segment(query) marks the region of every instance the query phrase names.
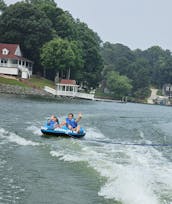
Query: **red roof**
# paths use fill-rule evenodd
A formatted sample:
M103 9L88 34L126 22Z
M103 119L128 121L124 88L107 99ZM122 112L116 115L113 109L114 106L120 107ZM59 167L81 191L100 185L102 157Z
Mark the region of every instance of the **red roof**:
M62 84L67 84L76 85L76 81L75 80L63 79L59 82Z
M10 58L15 56L16 58L15 52L17 48L19 45L17 44L0 44L0 56L3 57L8 57L6 56L10 57ZM7 49L9 51L8 55L3 55L2 52L3 49Z
M17 44L6 44L0 43L0 58L7 59L13 59L26 60L26 59L25 58L21 56L15 55L16 49L19 47L19 49L20 49L19 45ZM2 53L3 49L7 49L9 52L9 53L5 55ZM29 61L31 60L27 60L28 62Z

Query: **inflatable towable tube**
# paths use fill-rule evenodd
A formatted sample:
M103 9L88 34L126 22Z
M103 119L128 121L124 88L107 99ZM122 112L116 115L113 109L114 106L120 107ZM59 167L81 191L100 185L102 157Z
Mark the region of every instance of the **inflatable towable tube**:
M84 129L82 128L81 127L79 133L76 132L69 129L65 126L63 126L60 128L51 129L53 128L47 125L45 125L45 126L41 128L41 132L45 135L60 136L65 136L77 138L81 138L81 137L85 136L86 133Z

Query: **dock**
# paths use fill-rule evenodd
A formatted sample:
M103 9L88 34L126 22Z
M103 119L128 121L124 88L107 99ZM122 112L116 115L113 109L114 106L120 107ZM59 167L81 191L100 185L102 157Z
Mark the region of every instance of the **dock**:
M68 97L79 98L89 100L100 101L105 102L109 102L124 103L120 100L107 99L101 98L96 98L95 99L94 94L83 93L79 92L69 91L60 91L47 86L46 87L45 85L44 90L47 92L55 96L61 96Z
M50 88L52 87L45 86L44 89L45 91L55 96L62 96L71 97L85 99L90 100L94 100L94 94L83 93L74 91L61 90Z

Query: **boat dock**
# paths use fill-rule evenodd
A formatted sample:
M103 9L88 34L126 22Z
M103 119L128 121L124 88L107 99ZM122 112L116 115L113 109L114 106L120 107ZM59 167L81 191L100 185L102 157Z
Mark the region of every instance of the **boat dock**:
M94 94L82 93L77 91L77 92L73 90L72 91L66 90L53 89L53 88L46 86L44 88L45 91L55 96L61 96L72 97L85 99L90 100L94 100Z
M60 91L47 86L46 87L45 85L44 90L47 92L55 96L62 96L71 97L84 99L98 101L107 102L111 102L122 103L122 101L120 100L105 99L101 98L96 98L95 99L94 94L83 93L79 92L69 91Z

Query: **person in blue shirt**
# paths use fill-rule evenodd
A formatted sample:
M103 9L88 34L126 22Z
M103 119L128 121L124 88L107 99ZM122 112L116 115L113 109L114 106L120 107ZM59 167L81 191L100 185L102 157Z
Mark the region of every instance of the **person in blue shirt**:
M57 117L53 115L52 115L47 123L48 126L50 126L48 127L52 129L60 127L59 126L59 121Z
M65 125L70 129L70 130L75 131L78 133L80 130L80 125L78 125L78 123L81 119L82 118L82 114L80 112L78 115L77 119L75 119L73 113L69 113L68 116L65 121L62 122L62 126Z

